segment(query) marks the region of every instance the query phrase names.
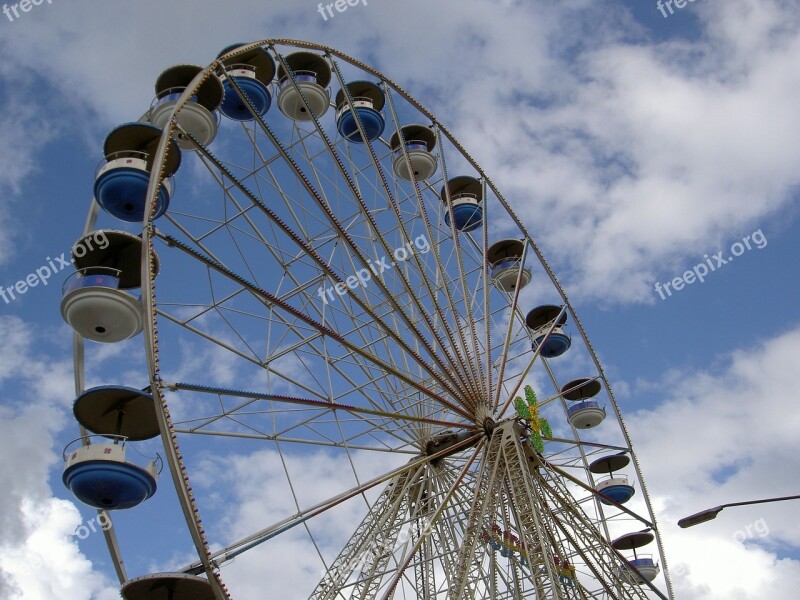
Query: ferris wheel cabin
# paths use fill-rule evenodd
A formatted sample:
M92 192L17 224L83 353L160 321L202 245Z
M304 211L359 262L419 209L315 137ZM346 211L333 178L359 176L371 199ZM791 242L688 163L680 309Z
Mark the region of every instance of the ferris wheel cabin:
M148 185L153 165L154 155L163 130L150 124L136 123L128 123L120 126L111 131L105 140L104 149L105 162L100 165L95 178L94 197L103 209L114 217L127 222L140 222L144 220ZM154 218L158 218L167 210L173 187L171 179L181 164L181 152L174 143L170 142L164 176L157 195Z
M631 460L627 454L621 453L598 458L588 466L591 473L606 476L595 484L595 490L599 493L598 498L602 504L611 505L615 502L621 504L628 502L633 497L635 490L625 475L613 473L626 467Z
M601 391L601 383L596 379L584 379L572 380L561 388L561 394L564 399L573 403L568 407L568 419L571 425L578 429L589 429L597 426L605 419L606 413L605 408L601 407L597 401L591 399Z
M158 487L156 482L161 459L151 460L146 467L141 467L126 459L126 442L150 439L160 434L152 396L136 389L117 386L101 386L87 390L76 399L73 411L79 423L94 435L85 436L73 441L65 448L63 456L65 463L62 479L67 488L82 502L97 509L127 509L138 505L153 495Z
M378 84L366 81L356 81L346 84L345 89L341 89L337 94L335 101L337 109L336 118L338 131L347 140L354 143L364 143L359 127L359 122L367 140L372 141L378 139L383 132L385 125L385 120L381 112L385 103L385 95Z
M142 243L141 238L128 232L112 230L99 230L90 233L78 240L72 248L72 258L77 270L69 276L62 286L61 314L65 321L82 337L96 342L113 343L133 337L142 331L144 320L140 299L127 291L141 287L141 259ZM154 258L154 270L158 271L158 261Z
M176 121L181 130L175 132L174 136L179 146L185 150L195 150L195 145L183 132L190 134L203 146L210 144L216 136L219 122L219 110L224 94L223 84L213 74L207 77L187 103L181 108ZM202 72L204 68L194 65L176 65L165 70L157 79L155 86L156 95L148 114L149 121L162 129L166 129L180 97L198 74Z
M567 314L565 310L562 314L562 308L554 305L544 305L531 310L526 317L526 323L533 335L532 350L536 351L541 345L540 355L545 358L553 358L563 355L569 348L571 344L571 338L565 334L563 329L567 321Z
M519 286L520 290L531 281L531 270L525 268L522 260L524 249L523 241L516 239L507 239L496 242L488 249L487 260L491 278L495 287L504 292L514 292Z
M302 51L290 54L282 58L288 69L281 62L277 69L279 83L278 102L279 108L283 114L295 121L310 121L315 117L319 118L327 112L330 100L327 88L331 80L331 72L329 64L322 56L311 52Z
M464 232L471 231L481 226L483 214L482 202L483 198L483 187L480 181L470 176L458 176L449 180L446 185L441 188L440 197L442 201L448 209L445 215L445 224L450 225L451 219L456 230Z
M274 78L276 70L274 60L263 48L257 47L235 57L221 60L225 73L220 78L223 85L224 95L220 110L223 115L230 119L238 121L249 121L254 119L253 112L258 115L264 116L270 108L272 98L268 88ZM234 51L241 44L236 44L226 48L217 56L219 58ZM242 97L232 84L239 88L246 98Z
M623 582L634 585L643 585L647 582L652 582L660 572L660 568L651 555L638 555L636 550L651 543L656 538L651 531L641 531L623 535L613 541L612 546L618 550L632 550L635 558L626 560L626 564L619 568L618 575Z
M390 139L390 145L392 152L394 173L402 179L410 181L412 177L421 180L429 179L437 171L437 158L433 155L433 151L436 146L436 134L427 126L415 124L410 124L401 127L399 132L395 132Z
M126 581L122 587L121 593L123 600L215 600L216 598L210 583L206 578L183 573L159 573L139 577Z

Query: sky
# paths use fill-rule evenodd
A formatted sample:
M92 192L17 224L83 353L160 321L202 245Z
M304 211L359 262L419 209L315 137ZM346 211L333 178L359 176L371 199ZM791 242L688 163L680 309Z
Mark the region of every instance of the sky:
M652 498L678 599L793 598L800 583L800 526L796 501L725 509L715 521L682 531L678 518L721 503L797 494L799 418L790 392L800 361L800 273L796 264L800 251L800 110L800 5L790 0L699 0L662 12L653 0L609 1L368 0L324 20L314 2L233 1L102 2L47 0L14 18L0 14L0 286L8 288L67 252L83 228L104 136L119 123L137 119L151 102L156 75L173 63L207 64L229 44L273 37L307 40L332 46L370 64L405 87L440 119L491 177L540 246L582 320L615 391ZM0 464L0 598L102 600L119 597L101 535L73 535L95 515L63 488L61 449L78 434L71 410L73 391L71 331L59 315L60 289L67 270L7 302L0 298L0 451L10 459ZM251 444L245 456L206 456L197 476L212 506L214 487L229 487L240 502L217 512L217 527L245 535L251 522L271 522L292 508L285 498L267 498L277 458ZM98 350L88 379L142 387L147 376L139 339ZM240 599L259 597L259 566L242 559L226 574ZM303 550L289 542L269 555L272 567L290 582L304 572ZM301 485L326 489L337 467L322 453L303 468ZM137 573L188 563L176 544L173 554L132 558L129 568ZM158 511L143 505L141 517L183 536L178 509ZM330 527L358 520L358 509L345 506ZM382 466L365 460L363 473L377 474ZM219 358L199 356L187 371ZM254 474L247 459L269 466ZM170 500L168 477L158 491ZM118 535L137 535L130 523Z

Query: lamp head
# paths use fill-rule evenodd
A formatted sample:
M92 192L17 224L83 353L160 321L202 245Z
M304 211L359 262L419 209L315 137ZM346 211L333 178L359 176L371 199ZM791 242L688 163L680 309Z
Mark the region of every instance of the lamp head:
M682 528L686 528L708 521L715 519L718 514L723 510L724 506L718 506L694 514L683 518L678 521L678 525Z

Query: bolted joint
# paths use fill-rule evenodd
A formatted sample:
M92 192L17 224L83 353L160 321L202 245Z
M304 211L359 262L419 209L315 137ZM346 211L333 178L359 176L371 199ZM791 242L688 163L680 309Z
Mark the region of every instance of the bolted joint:
M486 416L483 421L483 427L486 434L487 438L491 439L495 429L496 423L490 416Z
M429 456L436 454L456 446L475 435L475 431L469 430L457 433L453 432L447 432L432 437L428 439L425 445L425 454ZM432 464L436 465L444 458L451 455L466 449L462 446L444 454L433 461Z

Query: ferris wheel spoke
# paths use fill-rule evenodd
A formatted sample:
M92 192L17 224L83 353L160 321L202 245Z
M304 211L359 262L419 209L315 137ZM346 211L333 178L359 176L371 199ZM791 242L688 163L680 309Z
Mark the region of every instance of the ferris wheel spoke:
M545 464L554 473L569 481L589 493L589 497L593 499L602 496L602 494L579 479L571 475L548 460ZM614 507L620 510L649 528L653 528L654 524L646 518L640 515L636 512L611 499L603 496L604 500L612 502Z
M412 235L408 232L396 198L389 185L382 164L376 155L371 141L367 139L361 121L357 117L356 124L363 139L367 140L364 146L368 153L375 171L381 180L382 190L389 205L393 210L402 235L401 239L406 243L411 243ZM450 360L450 367L462 373L470 374L470 369L460 370L460 362L453 359L442 339L436 336L436 328L431 320L427 310L423 307L417 296L412 290L409 282L401 273L400 277L409 296L415 302L420 314L425 318L429 328L436 338L439 347L447 356ZM354 110L354 101L342 75L337 60L331 59L331 64L343 91L345 92L344 96L350 109ZM429 239L433 239L429 220L418 187L418 182L414 179L413 186L419 209L423 216L423 222ZM344 166L321 128L319 128L320 134L326 139L330 150L339 165L342 172L355 190ZM371 219L376 236L380 239L383 250L388 253L391 249L388 243L381 235L376 223ZM384 83L383 90L389 101L388 105L394 122L398 123L398 118L388 91ZM436 297L426 277L421 279L427 286L427 294L435 302ZM365 217L369 219L369 212L364 205L360 194L356 194ZM446 324L446 315L442 312L437 303L437 310L442 322ZM423 267L417 254L412 257L416 262L421 272ZM473 394L477 391L473 388ZM448 336L451 331L447 330Z
M414 378L400 371L392 364L364 350L356 344L347 340L343 336L265 290L259 288L215 261L205 256L177 239L164 235L164 239L173 245L224 276L239 284L257 299L265 304L280 307L285 312L302 322L307 326L335 340L350 351L360 356L385 372L389 373L458 414L468 419L472 418L467 411L422 385ZM442 383L435 374L437 382Z
M406 403L399 405L393 398L398 397L398 391L381 386L373 388L373 393L365 393L365 399L376 407L372 410L363 412L363 414L387 415L392 414L395 421L399 423L403 422L406 413L415 412L422 416L418 418L423 421L427 420L433 423L438 423L442 425L463 426L450 421L439 419L425 418L435 413L434 408L424 409L422 402L417 402L416 406L419 410L415 409L415 405ZM317 401L319 406L336 407L335 397L326 398L321 394ZM312 392L312 389L285 374L279 373L270 368L271 372L281 375L285 379ZM348 375L340 369L335 360L327 359L329 367L339 372L343 379L347 379ZM375 393L386 397L385 408L374 402ZM260 366L261 362L243 354L243 356ZM417 418L410 414L408 421L413 421ZM350 381L351 386L356 389L356 382ZM228 349L238 353L238 350L228 347ZM198 333L212 339L203 332ZM230 412L234 412L237 410L232 408ZM173 318L167 314L167 318Z
M458 382L450 376L449 383L442 380L440 374L447 376L450 372L439 359L437 354L396 301L393 296L378 278L376 281L407 325L412 330L441 370L436 372L415 350L411 349L398 333L396 328L388 327L369 305L348 287L348 296L362 310L371 317L372 322L378 325L423 368L455 397L460 396L451 385L457 386ZM328 276L339 284L344 285L345 278L335 273L329 265L300 235L293 231L268 207L260 200L214 156L206 148L199 146L200 150L206 159L229 178L244 195L255 205L317 264ZM347 240L353 254L357 256L362 267L366 269L369 263L347 233L329 207L325 204L311 184L307 181L306 186L308 192L317 202L343 239ZM261 123L264 129L284 155L285 159L291 163L299 174L299 169L293 159L286 153L276 136L262 119Z
M455 250L455 259L464 307L466 314L464 318L470 328L471 338L471 344L467 343L466 336L464 336L464 347L469 363L473 366L474 372L478 374L477 383L480 389L486 389L485 379L486 375L483 370L480 360L479 342L475 324L480 320L473 313L473 305L465 273L459 233L456 228L455 219L450 219L450 231ZM449 181L446 162L444 155L445 151L437 130L437 134L439 146L439 160L445 182ZM453 205L449 186L447 182L443 187L444 193L443 200L450 211ZM485 271L485 264L481 260L481 272ZM462 330L461 324L458 330ZM487 319L489 315L484 315ZM488 322L484 325L488 327Z
M256 120L264 133L271 141L302 182L306 192L321 210L338 234L338 238L348 245L350 255L357 258L361 269L370 269L370 260L363 254L329 206L323 199L285 148L279 139L260 116ZM450 375L450 369L442 363L437 353L429 344L428 340L416 326L381 280L379 278L374 280L409 329L426 349L429 355L438 365L441 370L437 373L424 364L425 369L456 397L461 396L450 385L459 385ZM279 218L259 200L231 173L225 173L249 199L267 213L274 222L281 226L290 237L315 259L331 278L339 284L344 284L344 278L335 274L307 244L297 236L292 234ZM380 229L367 209L361 196L332 145L317 121L318 130L349 186L371 228L371 233L381 239L385 252L392 252L380 233ZM372 311L370 307L348 288L348 296L363 310L372 316L377 324L384 324ZM422 358L417 356L395 332L387 327L383 327L396 341L420 362L424 362ZM203 149L203 154L221 170L226 169L207 149ZM436 334L435 329L431 329L431 335L443 349L443 344ZM450 379L449 384L441 380L442 374ZM287 72L292 72L283 62ZM296 86L296 82L292 78L292 84Z
M376 477L347 491L317 503L311 507L294 514L231 544L222 549L209 554L210 562L218 567L240 555L273 538L339 505L345 501L361 494L383 483L387 483L396 477L415 471L424 465L445 457L448 453L474 445L480 436L476 435L460 442L451 448L446 448L438 452L427 455L418 455L404 465ZM202 567L196 562L181 571L191 573ZM473 456L477 456L482 442L478 442L478 446L474 451Z
M377 280L396 310L402 316L408 327L415 331L420 341L434 360L440 365L441 371L435 370L415 351L410 348L395 329L388 327L369 306L348 288L349 298L371 317L372 322L378 324L400 346L424 369L455 397L460 396L451 385L458 385L457 381L451 377L449 383L442 380L442 375L448 376L449 372L439 360L437 355L411 321L382 283ZM186 132L187 136L194 140L198 149L209 163L226 175L246 197L263 212L296 244L324 271L338 283L344 285L344 278L336 274L332 269L302 237L293 231L269 208L260 200L209 151L192 137L190 133ZM317 199L319 204L325 211L328 217L338 228L340 234L348 240L354 253L358 255L364 268L369 264L343 229L336 218L308 182L307 187L310 194ZM266 124L262 123L276 144L280 144ZM297 167L287 153L284 157Z
M490 274L489 265L485 264L482 272L483 304L484 352L485 361L483 368L485 375L485 386L482 404L487 415L493 413L497 407L493 405L492 398L493 382L492 353L492 343L491 338L492 322L490 304ZM488 256L489 244L488 219L489 211L487 205L482 212L482 256ZM519 285L524 269L520 269L517 278L517 283L515 287L515 298L519 292ZM482 197L486 198L486 182L482 181ZM513 303L509 319L512 320L516 312ZM520 264L525 264L524 248ZM502 374L498 379L502 381Z
M253 356L249 353L243 352L234 346L220 339L219 336L215 336L191 325L186 321L161 309L156 309L156 314L188 331L244 359L254 365L281 378L296 387L311 394L317 395L321 400L330 396L310 386L305 382L299 380L286 373L279 371L267 364L261 359Z
M540 353L543 345L539 344L534 352L522 374L517 380L512 390L508 395L508 398L503 407L499 412L500 417L504 416L522 386L525 379L532 368L536 360L540 357ZM566 305L564 305L559 313L559 315L551 324L545 335L545 338L551 334L559 320L566 310ZM497 396L496 400L499 399L500 394L503 390L502 386L498 384L497 392Z
M484 445L483 439L478 444L478 445L471 454L466 463L445 495L440 505L434 514L433 518L434 522L437 521L447 506L450 500L454 495L456 490L462 483L473 464L480 455ZM428 535L422 535L407 553L405 558L399 565L396 573L390 582L382 597L382 600L387 600L392 597L399 582L405 571L422 542Z
M560 517L553 519L553 523L560 529L561 533L570 543L572 547L591 571L607 593L615 597L632 598L648 598L640 588L621 585L619 581L613 583L608 580L609 574L617 572L624 563L624 558L600 533L582 511L576 510L569 500L569 493L546 464L543 473L537 473L536 478L542 481L536 488L543 498L549 499L554 511L558 510ZM649 586L659 597L666 598L653 586Z
M398 276L401 282L404 292L416 306L435 336L436 327L428 314L438 314L442 319L442 323L452 343L452 338L446 318L429 283L429 278L421 276L421 282L426 286L429 299L434 303L434 310L429 310L422 306L418 295L411 290L409 280L399 271ZM399 229L402 233L402 238L407 244L412 237L408 231L401 213L401 209L387 184L378 160L372 151L372 147L369 143L365 145L371 153L371 159L376 166L376 170L381 178L388 203L392 207ZM448 347L442 342L441 338L436 337L440 348L449 359L451 368L462 374L462 377L471 373L469 369L464 370L463 360L453 360ZM419 203L415 206L423 218L423 223L428 238L434 239L424 204L421 200L416 182L414 182L416 196ZM381 242L381 248L389 253L390 245L375 228L375 223L359 196L359 205L365 218L370 221L372 229ZM328 147L350 183L352 188L352 183L343 167L335 150L328 141ZM424 266L420 261L419 256L415 254L410 260L416 264L420 272L424 272ZM440 266L436 273L441 274L446 272ZM438 251L435 244L433 250L438 257ZM395 114L392 119L397 119Z
M552 437L546 439L550 441L567 444L575 446L580 446L578 445L605 450L612 450L620 452L628 452L631 450L624 446L620 446L587 441L583 440Z
M224 418L240 425L253 433L229 432L228 437L256 438L295 443L306 443L315 445L349 449L394 451L401 452L412 444L409 434L398 425L384 422L377 422L361 417L343 421L334 411L303 411L311 415L304 418L298 417L298 412L274 409L255 411L239 414L224 414ZM292 422L279 431L269 433L244 421L244 417L267 416L274 418L285 416L294 418ZM189 433L226 435L223 431L210 429L207 422L183 430ZM350 435L344 436L339 429L334 432L326 432L327 428L344 423L350 427ZM298 435L306 434L303 438L291 438L287 436L294 432ZM366 446L366 441L356 442L365 438L378 446ZM178 421L179 425L189 426L191 423ZM390 444L388 438L394 438L396 445ZM220 417L210 418L211 424Z
M382 417L403 422L424 423L446 427L460 428L464 427L464 423L443 420L394 412L384 411L307 398L300 398L277 394L204 386L188 383L165 384L168 388L178 390L187 390L232 396L253 400L264 400L295 405L319 408L333 411L337 410L353 414L359 414Z
M494 409L496 412L499 406L502 386L500 383L504 382L506 363L512 338L512 334L517 317L517 311L520 293L522 288L520 282L523 275L523 269L520 269L517 275L517 280L511 303L510 311L502 348L499 354L500 358L500 362L496 367L498 371L498 378L497 393L492 403ZM526 236L523 242L522 256L520 260L521 264L525 264L528 250L528 240ZM487 370L491 373L492 369L490 365Z
M456 314L455 309L456 305L449 286L447 282L441 287L447 302L445 306L438 301L439 295L432 289L430 278L422 277L428 295L433 305L433 313L437 316L446 335L451 348L456 354L457 360L451 362L462 376L476 398L480 397L480 390L477 386L474 373L462 356L460 349L465 343L462 336L461 344L457 343L452 329L449 323L449 318ZM384 81L383 89L386 97L393 123L399 135L403 159L409 172L413 171L407 149L401 124L395 108L392 89ZM433 232L430 218L423 199L418 180L412 179L411 183L417 208L421 217L426 234L430 240L435 239ZM434 243L432 250L434 256L436 268L435 277L444 277L447 272L443 264L438 246ZM399 214L399 208L393 204L395 212ZM450 352L446 346L443 351ZM398 217L398 221L402 223L402 219Z
M250 399L238 406L223 409L221 414L198 419L177 421L177 424L189 428L181 430L192 433L210 434L210 425L222 419L233 421L252 433L230 432L229 437L258 437L275 441L285 441L315 444L325 446L360 449L384 449L388 451L400 451L414 442L408 432L403 430L400 419L377 421L371 418L360 416L347 420L349 434L345 436L341 429L337 429L333 432L325 431L335 423L340 426L343 421L335 412L336 407L316 401L313 406L303 402L305 409L291 409L267 396L265 401ZM245 418L258 416L277 418L284 416L294 417L290 423L281 428L273 426L274 431L266 432L260 427L244 422ZM186 389L216 394L222 403L223 394L231 396L247 392L220 391L204 386L182 386ZM357 445L353 442L366 437L379 445L377 447ZM299 434L306 433L306 438L290 438L286 436L295 431ZM399 446L390 445L386 437L395 439ZM259 409L262 402L268 402L270 406ZM260 403L249 410L243 410L256 402ZM213 431L217 435L226 435L219 431Z

